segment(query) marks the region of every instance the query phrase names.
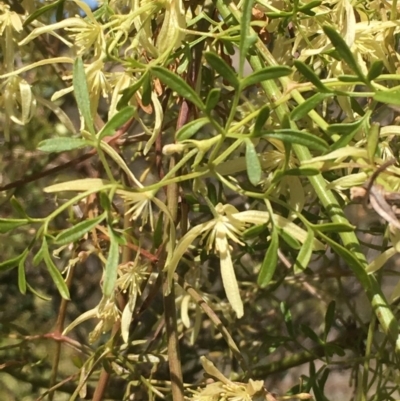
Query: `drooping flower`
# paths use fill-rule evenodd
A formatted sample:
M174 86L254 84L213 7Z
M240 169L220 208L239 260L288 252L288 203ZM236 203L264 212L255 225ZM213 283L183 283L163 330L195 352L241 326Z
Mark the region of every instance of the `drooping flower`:
M121 322L121 331L123 340L127 343L129 334L129 326L131 322L132 316L136 303L137 298L141 293L140 291L142 282L149 273L147 272L148 264L140 263L140 254L138 251L135 261L122 264L118 266L118 277L116 284L120 291L128 294L128 301L122 313Z
M215 382L207 385L202 389L195 391L190 400L195 401L259 401L263 400L268 401L277 401L274 397L265 390L263 381L259 380L255 381L251 379L246 383L234 382L225 377L214 365L213 363L203 356L201 358L201 362L206 373L213 378Z
M242 234L247 224L235 218L235 214L240 214L236 208L231 205L222 205L221 203L216 206L214 211L215 217L209 221L193 227L179 242L177 246L173 251L172 257L169 263L166 267L170 281L181 257L196 237L201 236L207 238L206 245L207 252L215 248L220 258L221 274L225 291L229 301L238 318L243 317L243 304L240 296L239 289L231 257L231 249L228 242L228 239L240 244L243 244L238 237Z

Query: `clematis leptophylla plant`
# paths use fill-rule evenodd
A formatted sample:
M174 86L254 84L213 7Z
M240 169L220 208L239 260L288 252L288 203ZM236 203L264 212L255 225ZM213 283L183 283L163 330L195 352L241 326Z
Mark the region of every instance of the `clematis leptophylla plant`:
M231 254L231 247L229 244L229 240L243 245L240 239L243 232L248 224L262 224L267 222L269 218L269 213L260 211L249 211L239 212L233 205L224 205L220 203L213 209L214 217L212 220L205 222L194 227L183 236L173 251L170 261L166 266L170 282L172 281L173 274L181 258L194 240L201 235L203 240L207 236L206 245L206 250L209 251L214 248L220 258L220 265L223 284L227 297L238 318L242 317L244 313L243 307L243 303L240 296L239 288L234 269Z

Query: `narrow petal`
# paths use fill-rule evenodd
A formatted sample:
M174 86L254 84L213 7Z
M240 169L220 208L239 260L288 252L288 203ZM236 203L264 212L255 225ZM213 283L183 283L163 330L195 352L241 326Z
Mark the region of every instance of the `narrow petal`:
M223 284L228 300L230 303L238 318L242 317L244 313L242 300L241 299L238 285L234 270L229 248L228 242L225 236L221 236L217 235L215 242L216 248L219 252L221 272Z

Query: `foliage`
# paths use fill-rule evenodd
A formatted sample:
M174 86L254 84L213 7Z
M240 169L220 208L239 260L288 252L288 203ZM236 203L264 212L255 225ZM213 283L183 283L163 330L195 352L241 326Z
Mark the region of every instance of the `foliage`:
M1 121L4 128L1 234L5 235L0 270L9 284L1 289L6 309L11 304L15 285L36 314L35 302L48 302L51 294L58 312L52 328L35 327L18 314L1 317L3 373L29 385L33 396L65 399L137 399L250 400L288 398L326 400L331 397L326 389L334 365L345 364L353 370L355 400L387 400L396 398L400 346L396 304L400 289L397 279L388 296L383 278L391 271L382 267L400 251L397 212L400 170L394 162L398 157L399 54L398 49L399 28L397 2L299 1L185 2L181 0L101 2L95 11L82 1L28 2L0 4L1 86ZM309 373L284 394L272 395L264 386L265 377L309 362ZM343 210L357 200L377 212L378 227L352 225ZM362 317L349 296L348 286L359 286L370 309ZM53 359L43 354L37 341L54 345ZM27 175L15 168L20 146ZM379 253L369 261L365 253L374 246ZM380 245L367 243L374 234ZM213 382L202 380L203 369ZM83 279L81 269L94 273Z

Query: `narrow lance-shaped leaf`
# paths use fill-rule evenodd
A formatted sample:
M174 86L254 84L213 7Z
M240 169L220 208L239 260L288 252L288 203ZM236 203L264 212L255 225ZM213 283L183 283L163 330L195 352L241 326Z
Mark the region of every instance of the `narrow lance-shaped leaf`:
M353 232L357 228L354 226L349 224L343 223L322 223L318 224L309 224L312 229L322 233L323 232Z
M373 273L377 271L385 265L390 258L397 254L395 247L391 247L382 253L377 256L368 266L366 269L367 273Z
M28 25L35 20L48 11L50 11L57 7L65 1L66 0L59 0L57 1L52 3L44 6L40 8L35 11L24 21L23 26L27 26Z
M294 64L298 71L314 85L319 91L320 92L324 93L325 92L330 92L330 90L321 82L319 78L315 73L309 66L302 62L298 60L294 60Z
M278 227L277 230L277 231L279 235L292 249L299 250L301 247L300 242L293 236L292 236L290 232L285 232L287 231L283 228Z
M221 89L219 88L212 88L208 94L206 101L206 113L211 113L217 105L220 99L221 91Z
M264 126L270 115L270 110L269 106L265 106L260 109L256 119L253 131L253 136L259 136L260 133L264 127Z
M103 214L102 215L94 219L85 220L67 229L62 232L56 237L55 242L62 245L71 243L76 241L80 239L88 232L97 226L107 215Z
M23 255L24 255L20 260L18 264L18 286L19 290L23 295L24 293L25 295L27 286L25 272L25 262L28 255L28 250L26 249Z
M79 56L74 62L73 73L73 80L74 92L78 107L91 134L95 135L95 132L92 115L91 114L91 106L89 92L86 77L84 65L82 60Z
M262 170L261 166L255 147L253 143L250 139L245 139L246 147L246 155L245 153L246 160L247 174L250 181L254 186L258 185L261 179Z
M145 77L143 82L142 91L142 102L143 106L147 106L151 103L152 91L152 84L150 74L145 74Z
M239 87L239 81L237 76L233 68L228 65L220 56L213 52L205 52L204 55L208 64L216 71L217 71L220 76L226 80L236 89Z
M49 152L49 153L53 152L55 153L68 151L81 148L89 145L86 140L81 138L76 138L60 137L58 138L52 138L41 141L38 146L38 150L45 152Z
M13 258L0 262L0 272L4 272L12 269L16 267L17 267L20 262L20 261L25 259L28 253L28 252L27 248L23 253Z
M257 36L251 34L251 22L252 12L254 0L243 0L241 12L242 11L240 23L240 32L239 57L239 76L243 78L244 72L244 66L245 62L248 52L251 47L255 42L257 40Z
M314 234L313 230L309 229L307 235L307 237L300 250L294 264L294 274L297 274L303 272L307 267L310 261L312 254L313 245L314 239Z
M384 64L382 60L377 60L375 61L374 61L368 72L367 78L370 82L371 81L379 77L381 74L384 67Z
M325 316L325 326L324 330L325 340L326 340L334 321L335 315L335 305L336 307L335 301L331 301L328 306Z
M62 298L69 300L70 299L69 290L62 275L54 263L50 255L46 239L44 237L43 244L43 258L47 268Z
M292 121L296 121L301 119L305 116L311 111L315 109L315 107L319 104L325 99L331 96L331 94L327 93L317 93L295 107L290 114L291 119Z
M261 269L259 273L257 282L260 287L264 287L268 285L272 279L275 272L278 260L278 252L279 238L277 230L273 226L271 233L271 240L267 251L265 254L263 262L262 261Z
M107 136L113 135L116 130L122 126L133 116L135 110L132 106L127 106L118 112L112 117L98 134L98 140L100 140Z
M339 33L333 28L329 26L324 26L323 29L325 33L328 37L332 43L342 60L346 62L350 68L354 71L361 81L366 83L368 82L366 78L362 72L351 51L345 41Z
M271 67L266 67L251 74L244 78L241 82L241 90L249 86L254 85L267 80L276 79L285 76L289 75L293 72L290 67L282 66L269 66Z
M342 82L345 82L355 84L361 82L359 81L363 82L362 81L359 76L355 75L349 75L345 74L337 77L338 80Z
M273 132L265 131L260 132L259 136L265 138L269 138L278 139L285 143L290 144L299 144L311 149L319 150L324 151L328 149L328 144L322 139L316 136L306 132L288 129L281 129L283 130L271 131Z
M367 137L367 147L368 157L371 163L374 161L376 151L379 141L380 128L380 124L378 123L372 123Z
M338 141L335 142L330 148L330 150L342 149L346 146L352 141L354 137L364 125L368 123L368 119L371 113L366 113L362 118L354 123L346 124L331 124L328 128L328 133L337 133L342 134Z
M163 67L159 66L155 66L151 68L151 73L158 78L171 89L197 106L200 109L204 111L205 107L197 93L181 78L177 75Z
M0 218L0 233L5 233L14 229L21 226L25 225L29 223L29 219L6 219Z
M190 122L183 126L176 134L176 140L179 142L189 139L194 135L205 125L209 123L209 119L205 117L203 117L196 120Z
M379 102L400 106L400 86L398 86L386 91L379 91L374 94L373 99Z
M280 305L280 309L283 316L286 327L287 330L290 336L293 337L295 336L295 332L294 330L292 316L290 310L287 305L286 302L281 302Z
M24 218L28 218L28 216L25 210L21 204L15 196L12 196L10 200L10 203L13 209L20 217Z
M149 74L147 70L133 85L122 90L122 96L118 102L117 107L118 110L120 110L127 106L128 103L134 95L139 89L143 84Z
M108 232L110 239L110 243L109 252L106 263L104 277L103 288L103 292L104 296L109 297L114 293L115 286L117 278L117 272L119 261L119 250L118 241L114 232L112 228L108 225Z

